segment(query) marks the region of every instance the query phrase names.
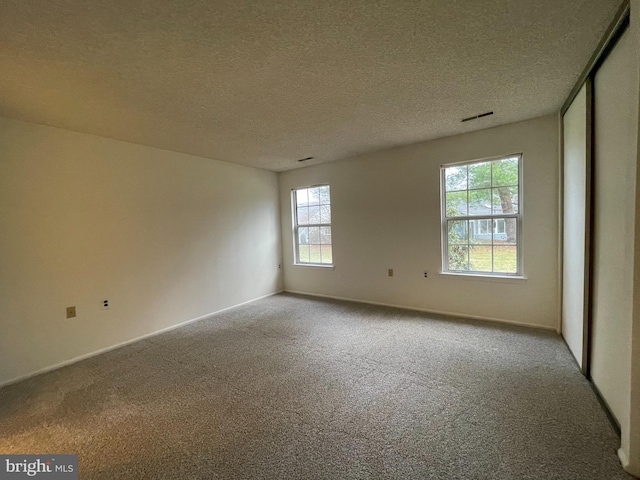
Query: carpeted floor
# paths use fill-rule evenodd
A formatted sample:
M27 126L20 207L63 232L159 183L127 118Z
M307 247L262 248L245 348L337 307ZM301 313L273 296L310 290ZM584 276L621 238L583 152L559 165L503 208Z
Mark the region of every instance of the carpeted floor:
M0 453L78 453L81 478L128 479L158 478L255 479L560 479L628 479L615 456L619 441L586 380L581 376L561 339L553 333L453 319L383 307L283 294L245 305L185 327L4 388L0 390Z

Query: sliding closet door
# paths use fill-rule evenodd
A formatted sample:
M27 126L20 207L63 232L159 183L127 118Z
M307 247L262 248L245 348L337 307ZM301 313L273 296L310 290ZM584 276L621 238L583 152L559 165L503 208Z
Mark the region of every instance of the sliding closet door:
M563 273L562 334L572 353L582 369L583 373L587 373L588 363L588 347L586 343L588 338L589 250L588 246L589 230L590 164L590 117L591 83L587 81L563 116Z
M594 179L593 188L594 220L593 224L592 321L591 378L620 424L629 425L629 415L632 315L633 301L633 276L636 169L638 114L638 67L633 35L627 29L594 76Z

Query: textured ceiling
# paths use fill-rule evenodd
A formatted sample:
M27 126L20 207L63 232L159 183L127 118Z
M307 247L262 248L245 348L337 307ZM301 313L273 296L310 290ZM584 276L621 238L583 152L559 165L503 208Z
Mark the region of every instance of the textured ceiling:
M288 0L1 0L0 11L0 115L216 159L280 171L338 159L378 149L450 135L539 116L558 111L620 4L620 0ZM494 109L496 115L462 124L459 119ZM317 158L301 165L295 160L310 156Z

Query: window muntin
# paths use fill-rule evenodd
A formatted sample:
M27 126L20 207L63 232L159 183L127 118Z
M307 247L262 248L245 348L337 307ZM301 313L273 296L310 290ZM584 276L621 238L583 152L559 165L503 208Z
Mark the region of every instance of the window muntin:
M458 164L442 165L441 170L443 261L443 272L494 275L522 276L520 238L521 222L520 182L521 178L521 155L511 155L502 158Z
M324 185L316 186L294 189L292 195L294 226L294 256L296 264L309 265L333 265L332 250L331 216L330 185Z

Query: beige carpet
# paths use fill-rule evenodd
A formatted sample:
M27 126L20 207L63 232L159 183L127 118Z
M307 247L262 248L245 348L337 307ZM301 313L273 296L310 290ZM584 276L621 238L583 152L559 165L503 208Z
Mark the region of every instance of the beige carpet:
M260 479L377 479L629 479L616 460L617 438L586 380L581 376L561 339L553 333L453 319L389 308L291 295L277 295L0 390L0 453L79 453L80 478L131 479L155 478Z

